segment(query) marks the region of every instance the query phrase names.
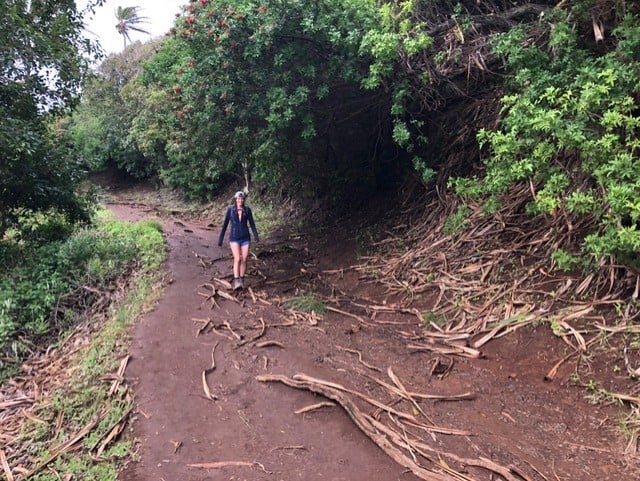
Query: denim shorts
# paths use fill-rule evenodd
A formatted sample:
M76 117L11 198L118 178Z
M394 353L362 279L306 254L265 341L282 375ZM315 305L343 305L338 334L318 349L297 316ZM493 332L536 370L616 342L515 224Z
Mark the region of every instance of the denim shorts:
M230 241L230 244L236 244L242 247L249 245L250 245L251 241L249 240L242 240L240 241Z

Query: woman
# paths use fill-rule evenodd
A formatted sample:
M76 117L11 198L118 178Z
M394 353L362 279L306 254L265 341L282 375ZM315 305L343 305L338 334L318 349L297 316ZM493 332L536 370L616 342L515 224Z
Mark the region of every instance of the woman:
M234 196L234 205L228 207L221 232L218 241L218 246L222 246L223 241L228 224L231 223L229 242L233 257L233 290L244 288L244 278L246 271L247 259L251 242L251 238L248 226L250 226L256 242L260 240L256 229L251 209L245 205L245 193L239 190Z

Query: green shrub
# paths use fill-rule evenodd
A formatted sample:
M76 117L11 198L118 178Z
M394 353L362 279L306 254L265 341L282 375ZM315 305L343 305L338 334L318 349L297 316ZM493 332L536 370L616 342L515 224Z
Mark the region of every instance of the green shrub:
M164 256L163 240L158 222L146 222L131 224L114 221L108 221L95 228L79 230L66 239L39 245L25 243L8 238L0 242L0 258L6 268L0 279L0 353L18 359L26 350L26 344L36 342L44 334L54 334L66 327L66 323L74 319L73 311L80 307L74 304L74 299L79 297L84 309L98 298L88 290L81 295L68 296L80 287L87 286L96 291L106 287L133 267L144 269L156 268Z
M74 226L69 220L66 214L56 209L50 209L46 211L35 211L23 208L17 208L12 211L11 217L15 219L4 235L6 239L11 239L17 242L40 244L48 243L65 239L73 232Z
M559 249L553 253L552 252L551 258L556 262L558 269L564 272L570 272L580 266L583 262L580 257L572 255L562 249Z
M482 197L495 199L517 184L529 184L536 190L528 210L530 214L555 214L562 211L575 218L597 219L582 245L584 255L597 258L610 256L623 263L636 258L640 241L640 164L638 160L640 121L637 99L640 92L640 59L637 54L640 43L640 22L637 16L627 15L612 32L611 47L609 52L592 51L581 42L571 16L557 9L547 25L549 34L546 42L532 43L527 41L529 33L517 28L499 36L494 46L495 52L505 57L511 76L509 84L512 93L503 97L503 117L497 130L481 130L478 135L479 144L488 146L491 153L486 162L486 174L483 179L453 180L450 184L464 197Z
M442 229L443 234L448 235L455 236L461 232L467 227L468 223L468 217L471 213L471 209L465 205L459 205L455 213L449 216L444 223Z

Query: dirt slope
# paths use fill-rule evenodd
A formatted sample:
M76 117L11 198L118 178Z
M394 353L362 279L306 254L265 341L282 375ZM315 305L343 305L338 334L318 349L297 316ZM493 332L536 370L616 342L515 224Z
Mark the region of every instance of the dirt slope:
M282 480L412 480L416 479L601 480L639 479L638 465L623 456L626 441L615 428L622 411L612 406L590 406L584 390L570 384L570 366L551 383L542 378L564 353L563 344L545 329L524 328L486 345L483 359L409 348L422 342L421 327L415 314L382 309L373 313L363 307L393 305L376 286L361 283L351 266L354 252L335 251L336 245L313 245L303 238L266 238L254 247L247 282L251 289L231 300L219 295L210 298L214 278L230 279L231 260L227 247L216 247L218 227L179 219L164 220L165 231L170 249L167 266L172 278L159 305L141 318L132 334L132 358L125 376L135 392L138 408L130 435L139 439L139 462L130 464L120 475L121 481ZM285 300L312 290L323 296L332 309L318 316L297 314L287 309ZM111 205L118 218L134 220L156 216L145 206ZM299 410L328 401L333 396L333 406L322 404L305 413ZM301 373L314 379L306 382L292 376ZM257 376L284 375L268 380Z

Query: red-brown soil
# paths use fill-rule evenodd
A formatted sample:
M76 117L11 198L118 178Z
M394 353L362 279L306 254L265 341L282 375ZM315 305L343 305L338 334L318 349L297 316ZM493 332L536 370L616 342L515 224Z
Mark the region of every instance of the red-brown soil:
M330 399L303 389L257 379L260 375L305 375L340 385L414 418L421 427L406 429L407 439L419 438L432 463L425 465L433 474L423 474L423 480L640 480L637 460L623 454L628 440L620 430L623 407L589 403L588 392L571 381L572 366L568 362L551 383L543 379L553 365L566 354L566 345L545 327L525 327L483 346L484 357L477 359L408 349L421 338L422 327L415 315L395 312L373 315L357 305L382 304L385 298L379 286L363 283L351 265L356 263L354 243L282 235L266 237L252 247L246 290L236 296L237 301L209 297L214 277L230 280L231 256L227 246L216 246L221 215L195 222L178 218L162 219L169 249L166 266L171 278L156 308L142 316L131 333L131 360L125 374L136 395L137 409L129 435L139 440L138 461L129 464L120 474L121 481L285 480L326 481L415 480L419 478L368 437L345 408L336 403L303 413L295 412ZM334 308L314 318L289 311L286 300L314 291ZM386 425L399 425L397 415L346 392L360 413L373 416ZM156 210L142 205L116 204L109 206L120 219L136 220L157 217ZM378 381L394 387L393 375L408 392L445 396L444 400L419 399L415 406ZM488 460L505 469L503 475L479 466ZM418 456L415 445L402 451L408 460ZM450 398L467 392L471 396L461 401ZM445 465L460 474L446 474ZM211 397L206 396L202 373Z

